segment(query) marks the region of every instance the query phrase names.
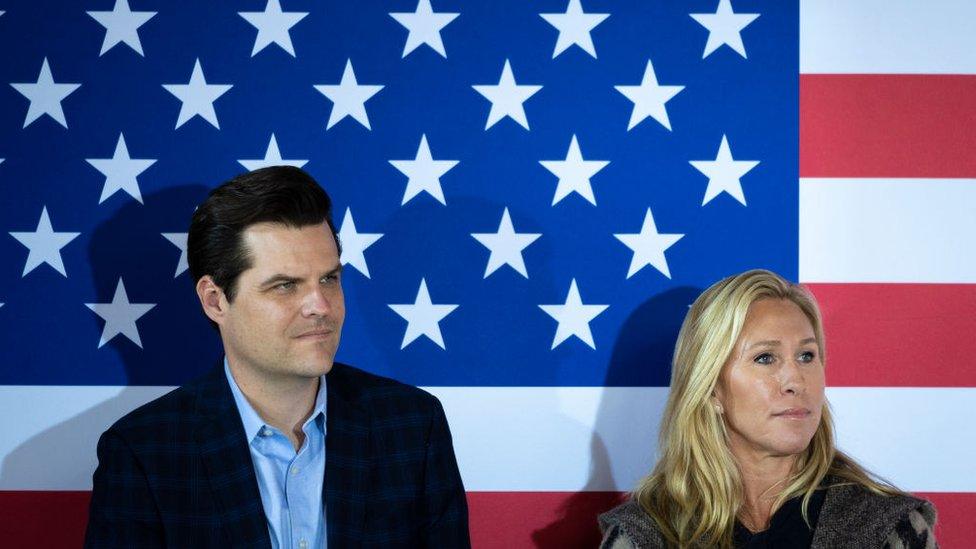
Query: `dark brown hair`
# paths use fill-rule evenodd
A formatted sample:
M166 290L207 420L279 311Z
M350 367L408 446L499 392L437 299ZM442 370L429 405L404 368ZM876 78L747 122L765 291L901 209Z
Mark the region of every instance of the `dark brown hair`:
M243 233L250 226L260 223L279 223L289 227L299 228L324 222L328 224L340 254L341 247L331 213L331 200L322 187L308 174L299 168L287 166L274 166L260 169L237 176L215 188L193 214L188 234L187 255L190 273L195 284L205 275L210 275L216 285L223 290L229 302L233 300L236 292L236 283L241 273L251 266L250 252L244 244Z

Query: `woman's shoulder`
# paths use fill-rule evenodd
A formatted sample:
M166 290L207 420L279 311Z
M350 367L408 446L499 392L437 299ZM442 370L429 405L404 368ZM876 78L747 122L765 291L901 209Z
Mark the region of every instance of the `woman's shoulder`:
M880 520L900 520L913 511L918 512L929 524L934 524L936 519L936 511L934 507L929 501L907 494L900 494L890 495L877 493L859 484L838 481L828 485L824 511L838 511L843 514L852 515L851 520L874 518Z
M817 526L817 535L814 539L831 540L829 544L820 546L834 546L843 539L849 542L857 540L864 546L882 546L894 539L893 535L908 534L910 528L914 531L916 538L931 540L934 547L933 529L936 519L936 510L930 502L907 494L886 495L874 492L859 484L837 482L828 484L826 499ZM922 544L899 545L907 547L926 547Z
M601 549L650 549L664 546L664 541L655 522L641 507L636 501L630 500L599 516L599 522L603 537L601 544Z

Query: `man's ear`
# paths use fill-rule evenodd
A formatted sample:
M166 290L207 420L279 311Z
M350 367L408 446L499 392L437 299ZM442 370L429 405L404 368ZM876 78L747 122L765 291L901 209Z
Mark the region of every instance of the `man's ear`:
M195 288L203 310L207 317L220 326L224 321L227 309L227 301L223 291L220 287L216 285L210 275L205 275L198 280Z

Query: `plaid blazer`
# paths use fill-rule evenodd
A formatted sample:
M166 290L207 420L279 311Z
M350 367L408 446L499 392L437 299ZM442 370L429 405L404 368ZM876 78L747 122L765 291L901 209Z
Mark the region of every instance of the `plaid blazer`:
M100 437L85 547L227 547L270 548L270 537L244 430L222 367L132 412L113 425ZM327 376L326 468L323 492L329 548L362 547L469 547L467 505L446 419L438 399L422 390L337 363Z

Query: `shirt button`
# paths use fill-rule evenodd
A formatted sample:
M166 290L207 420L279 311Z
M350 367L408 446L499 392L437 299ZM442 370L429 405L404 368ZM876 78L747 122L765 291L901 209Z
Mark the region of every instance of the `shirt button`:
M261 436L267 437L272 435L272 431L268 428L264 427L261 432Z
M299 541L299 547L302 549L307 549L308 545L308 544L307 540L303 539Z
M298 466L293 466L291 469L291 475L295 476L296 475L299 473L300 469Z

